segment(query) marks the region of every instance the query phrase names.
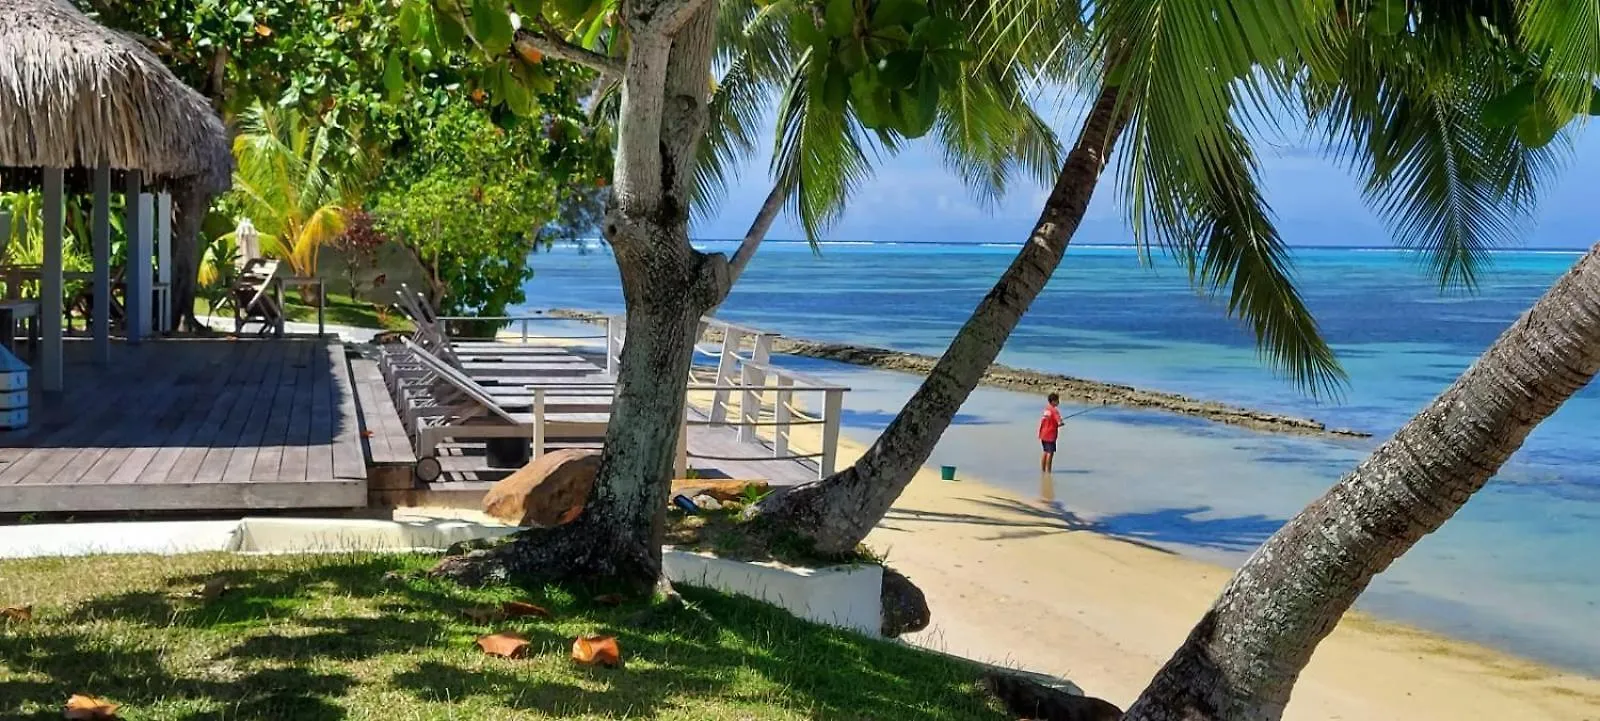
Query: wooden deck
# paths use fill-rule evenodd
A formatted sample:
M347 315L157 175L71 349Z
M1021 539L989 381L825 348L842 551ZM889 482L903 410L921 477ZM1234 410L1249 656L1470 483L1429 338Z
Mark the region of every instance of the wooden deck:
M52 398L33 397L29 429L0 433L0 513L358 507L366 504L366 470L353 388L343 345L334 339L157 340L138 346L115 345L112 366L104 368L88 364L89 343L80 340L67 342L66 392Z

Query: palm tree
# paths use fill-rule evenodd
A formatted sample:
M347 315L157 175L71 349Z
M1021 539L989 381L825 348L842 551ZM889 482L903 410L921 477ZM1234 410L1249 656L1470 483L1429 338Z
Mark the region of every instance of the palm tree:
M346 141L331 123L313 123L293 109L262 105L259 100L240 116L234 150L237 166L234 177L234 190L242 201L242 209L259 230L263 252L286 262L298 277L315 277L321 249L344 232L343 211L358 204L359 184L339 170Z
M1118 179L1137 242L1164 248L1186 265L1196 285L1228 295L1228 311L1246 322L1274 367L1312 393L1335 392L1343 375L1293 286L1289 257L1258 188L1258 168L1249 140L1271 109L1291 100L1327 132L1327 149L1365 174L1368 200L1389 219L1400 242L1428 250L1441 282L1471 282L1481 248L1511 237L1535 200L1532 193L1554 154L1508 126L1490 126L1480 120L1480 105L1521 82L1476 23L1477 10L1449 5L1423 11L1427 33L1389 33L1378 14L1282 0L1241 6L1227 1L1129 1L1096 4L1085 12L1084 48L1070 59L1102 68L1088 116L1028 241L952 342L924 383L858 462L831 477L769 498L762 510L770 525L809 539L820 553L843 553L857 546L908 484L1060 262L1114 149L1122 153ZM1411 60L1418 48L1475 42L1479 52L1423 67ZM1013 25L1050 10L1031 0L1010 0L995 21Z

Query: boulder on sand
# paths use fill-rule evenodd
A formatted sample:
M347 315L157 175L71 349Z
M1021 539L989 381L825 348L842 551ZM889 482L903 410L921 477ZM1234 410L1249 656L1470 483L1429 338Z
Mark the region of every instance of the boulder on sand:
M585 449L561 449L544 454L495 484L485 495L483 505L484 513L504 522L523 526L554 527L575 518L586 502L596 478L600 459L600 451Z
M891 638L925 629L931 621L931 612L924 593L901 573L884 566L881 593L881 632L883 636Z

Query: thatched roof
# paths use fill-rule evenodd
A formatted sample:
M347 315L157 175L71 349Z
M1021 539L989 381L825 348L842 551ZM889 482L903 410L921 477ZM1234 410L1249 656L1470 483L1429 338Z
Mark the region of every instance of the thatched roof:
M0 167L27 168L38 167L93 168L105 157L116 170L142 170L151 180L197 182L217 193L229 187L232 162L226 130L205 99L172 74L155 55L132 38L94 23L65 0L0 0Z

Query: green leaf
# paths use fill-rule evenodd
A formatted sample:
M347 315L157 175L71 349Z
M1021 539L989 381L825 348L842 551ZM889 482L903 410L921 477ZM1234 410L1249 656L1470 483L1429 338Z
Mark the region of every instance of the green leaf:
M1367 13L1369 22L1376 31L1383 35L1395 35L1405 30L1408 19L1408 11L1407 0L1375 0Z
M855 73L865 66L867 62L867 55L862 43L855 41L845 41L839 49L837 55L840 64L846 72Z
M396 98L404 91L406 83L403 64L397 52L392 50L386 59L382 79L385 90L391 100Z
M397 26L401 34L402 39L409 44L416 44L420 38L420 29L422 22L422 9L419 5L419 0L407 0L402 5L397 20Z
M543 11L543 0L513 0L512 5L516 10L526 21L530 21L540 16Z
M1588 114L1592 116L1600 116L1600 87L1595 87L1591 95L1588 111Z
M515 114L523 117L532 116L537 108L530 90L518 77L505 77L503 82L504 88L503 96L506 106Z
M435 13L436 30L441 44L446 51L459 50L466 37L466 30L460 18L454 14L442 9Z
M1531 79L1522 82L1507 92L1485 102L1482 111L1483 122L1491 127L1508 127L1518 122L1534 104L1536 99L1535 82Z
M1525 114L1517 121L1516 132L1518 138L1525 146L1535 149L1542 148L1549 144L1560 128L1560 124L1554 121L1542 107L1533 111Z
M790 31L799 46L806 47L814 47L824 42L827 37L817 27L809 13L792 13L790 20Z
M853 0L828 0L825 14L824 23L828 35L835 38L842 38L850 35L854 27L856 10Z
M927 17L929 13L925 0L880 0L873 13L871 21L871 27L876 30L899 26L910 26Z
M555 8L562 17L568 20L576 20L584 17L587 13L593 0L556 0Z
M917 23L911 37L911 43L913 47L926 49L940 49L952 47L963 34L964 28L959 22L953 19L944 17L929 17Z
M247 8L240 10L236 15L231 18L233 22L244 25L255 25L255 15Z
M824 78L822 99L825 107L831 112L844 114L850 91L850 75L836 60L828 64Z
M917 81L920 67L924 59L923 53L912 51L898 51L889 54L878 62L879 79L885 86L902 90L911 88Z
M471 13L472 17L473 31L476 40L490 57L495 57L507 52L513 40L514 30L509 14L503 3L498 3L493 0L474 0Z

